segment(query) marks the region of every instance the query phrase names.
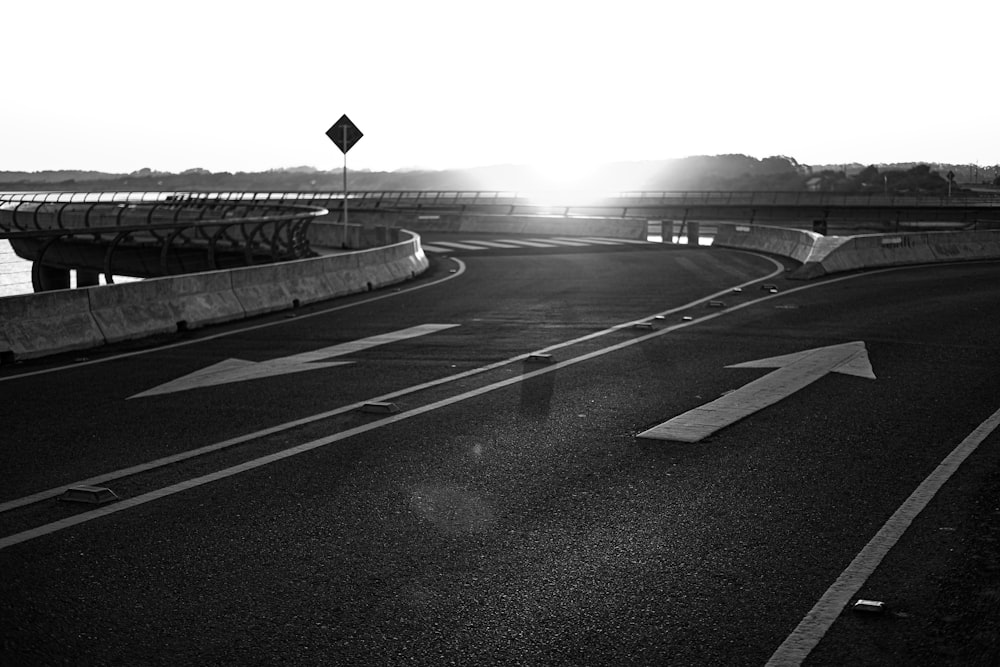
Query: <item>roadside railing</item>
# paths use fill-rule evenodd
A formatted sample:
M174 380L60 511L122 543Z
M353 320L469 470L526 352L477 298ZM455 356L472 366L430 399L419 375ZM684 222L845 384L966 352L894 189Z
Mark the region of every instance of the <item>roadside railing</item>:
M646 205L796 206L934 207L1000 207L1000 194L959 192L949 196L922 194L848 193L793 191L645 191L589 192L577 195L558 192L530 191L413 191L409 190L375 191L359 191L348 192L348 201L353 204L370 205L375 208L413 205L428 206L527 203L543 201L553 205L579 206L597 202L608 206L637 204ZM168 203L177 201L222 200L229 202L317 202L343 201L345 193L334 191L294 192L264 191L229 192L225 191L199 192L122 192L14 192L0 193L0 201L16 202L79 203L104 202Z
M8 238L18 254L44 265L47 252L60 243L99 245L103 253L103 271L106 281L111 283L116 272L115 256L121 250L158 247L160 275L169 275L171 251L191 251L204 254L204 268L219 269L219 256L240 257L245 265L301 258L311 255L307 234L308 225L317 217L328 214L326 209L314 206L259 203L252 204L196 198L159 197L145 202L111 197L106 193L91 193L99 196L90 201L85 198L19 199L0 203L0 238Z

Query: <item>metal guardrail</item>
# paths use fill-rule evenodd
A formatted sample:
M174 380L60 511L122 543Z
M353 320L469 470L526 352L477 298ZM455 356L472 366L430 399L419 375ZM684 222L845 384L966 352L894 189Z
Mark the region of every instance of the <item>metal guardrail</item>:
M1000 194L984 193L958 193L948 196L920 194L912 195L887 195L883 193L854 194L848 193L794 191L621 191L585 193L586 203L597 202L610 206L627 204L654 205L788 206L937 207L1000 207ZM186 201L219 200L230 202L294 201L298 202L343 201L343 192L322 191L308 192L253 191L235 192L172 192L124 191L120 192L16 192L0 193L0 201L58 202L118 202L157 203L180 197ZM348 193L348 202L379 207L391 207L395 205L443 205L528 203L541 200L557 205L568 206L584 205L578 201L572 201L572 196L557 192L501 191L396 191L356 191Z
M37 242L32 248L35 262L43 265L46 253L60 242L99 245L104 249L103 271L107 282L113 283L115 252L122 249L159 248L159 264L162 275L169 275L168 262L171 250L185 249L205 252L205 264L210 269L218 268L218 257L222 254L242 256L245 264L250 265L259 260L280 261L308 256L310 252L306 231L313 219L327 213L326 209L313 206L266 203L250 203L166 195L145 201L110 197L105 193L88 193L97 197L30 198L12 199L0 195L0 238L8 238L15 244Z

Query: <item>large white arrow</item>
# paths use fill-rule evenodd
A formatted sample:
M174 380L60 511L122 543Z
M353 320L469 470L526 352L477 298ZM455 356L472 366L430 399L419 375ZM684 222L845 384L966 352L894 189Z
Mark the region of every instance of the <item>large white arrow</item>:
M778 369L754 381L707 404L689 411L638 435L639 438L688 442L697 442L717 431L781 400L832 372L875 379L864 342L856 341L848 343L813 349L791 354L732 365L727 368L774 368Z
M236 359L229 359L189 374L130 397L131 398L144 397L228 383L349 364L354 362L348 361L322 362L323 360L346 355L370 348L406 339L417 337L458 326L454 324L425 324L389 333L356 340L286 357L260 362L255 362Z

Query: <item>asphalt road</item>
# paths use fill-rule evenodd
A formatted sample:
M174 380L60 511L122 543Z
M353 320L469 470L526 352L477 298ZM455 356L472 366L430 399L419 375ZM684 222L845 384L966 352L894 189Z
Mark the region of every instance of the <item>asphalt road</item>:
M909 268L812 283L787 281L777 259L733 251L633 245L463 251L433 257L432 271L414 283L228 326L0 369L0 574L0 661L4 664L374 664L755 665L800 659L780 648L884 525L953 450L999 409L1000 263ZM998 657L999 435L988 429L980 444L919 513L820 635L804 664L996 664ZM862 341L876 379L833 373L695 444L637 439L635 435L772 373L768 368L731 368L735 364ZM96 478L120 499L97 508L56 500L66 485ZM220 383L150 394L186 377ZM851 610L858 597L886 602L881 614ZM396 413L358 410L369 401L395 404ZM372 337L411 331L392 343ZM547 364L526 358L539 351L551 355Z

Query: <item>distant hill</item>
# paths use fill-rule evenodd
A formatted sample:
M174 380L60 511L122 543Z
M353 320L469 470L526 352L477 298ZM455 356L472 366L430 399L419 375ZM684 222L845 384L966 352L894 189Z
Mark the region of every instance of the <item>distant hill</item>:
M695 156L679 159L609 163L596 168L574 186L596 191L671 190L775 190L792 191L812 189L853 191L861 189L861 182L886 188L886 178L878 183L871 170L877 174L905 172L919 167L925 179L922 185L895 178L904 187L938 189L948 171L956 173L956 182L992 183L1000 174L1000 168L971 168L967 165L933 165L912 163L904 165L802 165L792 157L776 156L759 159L744 155ZM0 172L0 190L91 191L272 191L341 191L342 171L322 171L306 166L255 172L212 172L197 167L177 174L144 168L127 174L77 170L26 172ZM353 190L483 190L525 191L539 188L539 175L528 165L496 165L469 169L375 171L351 169L348 173L348 189Z

